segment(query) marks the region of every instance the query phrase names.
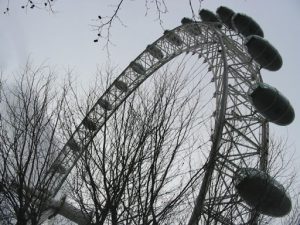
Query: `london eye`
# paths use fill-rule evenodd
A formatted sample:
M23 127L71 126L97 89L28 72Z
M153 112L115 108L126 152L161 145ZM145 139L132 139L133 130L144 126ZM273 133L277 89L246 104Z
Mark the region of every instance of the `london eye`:
M264 37L263 29L250 17L241 13L235 13L230 9L222 6L217 9L216 14L208 10L202 9L199 13L201 21L183 18L179 27L165 31L163 35L144 49L121 73L109 86L82 120L54 161L55 168L51 174L52 181L50 187L52 198L56 196L70 173L84 152L98 132L125 101L153 75L177 59L189 61L192 55L191 63L205 69L209 77L202 79L211 84L207 93L211 93L209 121L211 128L207 136L209 152L206 156L204 166L204 171L195 194L194 204L186 222L188 225L205 224L224 224L228 225L249 224L259 224L260 215L279 217L286 215L291 209L291 200L283 186L268 174L269 136L269 122L282 126L290 124L294 118L294 111L288 100L275 88L263 82L262 73L264 69L278 71L283 63L279 53ZM89 224L88 220L79 214L70 219L79 224Z

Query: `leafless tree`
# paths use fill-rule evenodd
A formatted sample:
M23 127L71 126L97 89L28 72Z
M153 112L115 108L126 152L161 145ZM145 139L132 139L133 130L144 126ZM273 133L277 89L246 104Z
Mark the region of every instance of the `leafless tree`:
M92 224L185 224L190 215L205 169L206 157L209 151L209 132L211 128L206 121L212 114L204 114L203 109L209 108L202 99L213 93L206 92L209 88L197 86L191 87L189 81L183 72L183 68L191 68L182 64L172 70L167 67L157 74L152 80L133 93L132 97L128 98L122 107L109 119L86 151L69 178L68 196L70 201L81 209L83 213L93 215ZM269 148L269 173L287 186L287 182L293 182L293 176L287 166L290 162L285 158L286 142L282 140L275 142L272 137ZM222 211L219 202L223 200L219 198L224 191L224 183L222 175L215 174L213 184L208 191L210 205L215 207L205 209L205 224L215 223L216 212ZM88 100L83 104L74 96L75 102L72 106L76 105L80 110L71 112L81 118L82 118L98 98L100 88L96 86L88 95ZM234 222L236 210L234 201L241 203L241 199L237 197L226 206L228 212L229 224ZM260 217L259 224L268 224L274 221L267 217ZM106 74L99 74L98 77L105 77L115 72L107 69ZM293 222L297 219L297 211L291 218ZM111 83L110 81L105 81L102 88ZM285 171L287 180L281 180ZM234 193L233 181L229 181ZM73 118L70 113L67 118ZM286 224L285 219L281 224ZM207 135L203 135L206 129ZM191 73L196 72L190 69Z
M110 1L106 3L99 2L99 9L100 7L99 15L91 15L91 20L93 21L91 25L97 36L94 40L94 42L103 41L103 45L107 48L112 44L113 31L113 27L117 24L123 26L126 24L126 18L120 15L123 8L127 7L131 7L132 2L123 0L118 0L114 1ZM57 0L27 0L22 2L22 4L18 3L16 4L9 0L5 1L0 4L1 9L3 10L4 14L8 14L15 6L20 7L28 12L31 10L38 9L46 10L48 12L55 13L56 9L55 4ZM147 16L150 10L155 12L155 21L163 28L164 17L168 12L168 7L169 3L165 0L144 0L145 10L145 15ZM186 16L194 17L194 19L198 17L197 13L201 7L202 0L186 0L186 5L190 8L191 14ZM136 2L135 5L140 3ZM73 3L69 3L70 5Z
M100 39L105 41L105 45L107 48L110 43L111 45L112 29L113 25L117 23L122 26L126 23L126 19L122 18L120 15L122 8L127 6L128 2L123 0L119 0L114 4L112 5L112 9L110 14L106 15L99 15L93 27L96 32L98 37L93 41L97 43ZM149 10L154 10L156 13L156 20L160 26L164 29L163 23L164 21L163 16L168 13L168 2L164 0L145 0L145 15L148 15ZM189 7L191 12L190 17L194 18L194 19L198 17L197 13L201 8L201 4L203 0L186 0L187 7Z
M22 71L15 77L15 81L10 85L6 82L2 82L1 95L0 145L0 215L1 224L13 224L24 225L29 223L33 225L37 224L42 212L46 207L45 203L49 198L48 186L51 179L46 179L45 175L50 173L57 169L52 166L53 159L59 148L60 142L55 136L59 129L59 121L61 114L62 105L66 95L66 90L53 89L54 75L50 68L42 65L34 68L29 62Z
M275 224L290 225L299 224L300 215L299 208L300 192L299 188L298 171L295 171L294 165L296 165L295 160L293 157L293 154L287 154L287 149L292 153L291 147L288 142L288 139L283 137L279 138L274 135L270 139L269 150L270 148L268 167L268 173L277 180L284 185L292 201L292 209L290 213L286 216L279 220L278 218L262 218L262 224L269 224L273 223Z
M53 7L56 1L57 0L24 0L26 1L22 1L22 3L18 3L17 6L18 6L25 10L40 9L44 9L51 12L55 12L54 11ZM8 0L1 2L1 7L4 7L3 13L5 14L9 14L10 11L12 7L11 8L11 3L13 3L9 0Z
M209 148L209 138L211 111L210 87L202 82L206 80L211 83L207 73L198 74L203 68L194 69L183 61L174 67L172 63L162 69L152 78L133 93L105 124L90 146L84 153L68 180L69 202L79 207L84 215L93 215L92 224L185 224L193 206L195 195L205 171L205 163ZM101 94L97 85L88 95L84 105L70 83L57 92L53 90L54 75L48 67L34 68L28 64L17 78L14 85L7 88L5 83L1 82L0 165L0 219L2 224L37 224L43 212L49 205L48 185L51 181L49 174L60 168L53 166L53 160L65 142L67 137ZM269 173L286 184L293 180L287 167L289 163L284 156L285 141L270 142ZM219 188L222 183L221 176L216 176L213 187L209 191L210 201L219 202L214 196L219 196L223 189ZM294 224L300 219L296 206L293 213L282 224ZM214 218L213 209L207 209L206 223L209 224ZM273 221L268 218L262 218L259 224L268 224ZM109 78L107 82L101 82L103 89L110 83ZM112 70L105 70L108 75L114 74ZM68 98L67 91L73 92L72 96Z
M192 86L182 73L183 63L171 74L167 68L157 75L135 92L126 101L106 123L76 166L74 173L70 175L69 182L70 193L72 193L71 200L78 205L85 214L93 213L93 224L170 224L174 221L184 220L186 215L185 207L189 205L193 189L198 183L204 171L203 163L193 160L194 153L204 151L199 144L199 138L203 135L197 135L201 126L206 125L210 114L206 121L198 122L203 114L200 98L205 95L199 83ZM87 102L87 108L91 107L91 103Z

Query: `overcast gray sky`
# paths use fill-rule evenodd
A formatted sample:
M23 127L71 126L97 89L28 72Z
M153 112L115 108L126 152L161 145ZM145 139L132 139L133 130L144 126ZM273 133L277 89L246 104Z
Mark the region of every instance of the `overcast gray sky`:
M1 30L0 37L0 63L1 69L8 72L16 70L18 66L24 64L29 56L36 64L44 61L48 64L55 66L59 72L71 67L82 86L87 86L94 78L97 67L104 65L107 61L107 53L100 43L93 43L97 33L92 31L91 25L96 24L93 20L100 16L110 15L112 8L108 5L116 2L111 0L58 0L53 8L57 11L53 14L42 10L23 10L19 5L15 5L17 1L11 1L11 9L9 15L1 14L0 25ZM221 5L227 6L238 12L243 12L254 18L262 27L266 37L280 52L284 62L281 70L275 72L261 71L265 81L274 86L283 93L293 104L296 114L295 122L286 127L271 126L271 132L279 136L288 137L288 154L295 152L295 164L300 170L300 122L298 114L300 110L300 103L298 99L300 78L299 70L300 62L299 58L300 48L299 42L300 38L300 0L203 0L202 7L214 11ZM145 17L146 11L143 0L125 2L119 15L125 26L118 23L114 24L112 31L112 41L114 45L110 46L110 57L112 64L117 65L120 71L151 43L162 35L163 30L156 19L155 10L150 10ZM191 17L188 0L167 0L168 8L168 13L163 16L163 28L170 29L180 25L180 21L184 16ZM4 2L0 1L1 10L6 7Z

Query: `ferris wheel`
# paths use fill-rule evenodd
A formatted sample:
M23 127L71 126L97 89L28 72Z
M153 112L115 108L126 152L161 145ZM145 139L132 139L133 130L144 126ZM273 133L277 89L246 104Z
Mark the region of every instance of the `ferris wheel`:
M278 217L286 215L291 209L291 201L283 186L267 174L268 160L269 122L281 125L288 125L294 120L294 111L288 100L276 89L264 83L260 73L262 68L275 71L281 68L282 60L277 50L267 41L263 37L263 31L253 19L241 13L236 13L225 7L219 7L216 14L204 9L200 11L201 23L187 18L182 19L182 25L172 30L165 31L164 35L151 44L136 58L125 69L112 83L98 100L78 126L55 160L51 177L52 181L50 188L53 198L57 194L69 174L87 147L102 127L117 110L122 103L147 79L159 69L184 53L191 53L202 59L197 62L205 64L212 77L213 99L215 108L212 114L213 128L210 135L210 150L205 163L205 173L202 178L193 209L188 220L188 225L205 224L223 224L227 225L250 224L257 224L261 214ZM87 219L70 206L72 210L78 214L71 219L78 224L88 224Z

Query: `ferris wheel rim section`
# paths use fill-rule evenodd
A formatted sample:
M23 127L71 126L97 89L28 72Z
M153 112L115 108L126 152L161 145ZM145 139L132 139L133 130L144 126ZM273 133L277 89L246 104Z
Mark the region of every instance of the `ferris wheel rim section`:
M53 184L54 187L53 197L57 194L68 175L79 159L85 148L89 143L81 144L79 153L75 154L68 145L69 141L72 140L80 141L80 137L74 137L79 133L86 133L90 132L90 142L102 127L98 125L98 130L91 132L83 126L83 121L86 119L97 110L101 111L104 116L105 122L102 121L102 125L108 120L111 115L113 115L120 105L149 77L165 64L182 53L187 52L195 52L209 42L213 43L216 41L223 50L224 48L224 42L222 45L219 41L224 39L224 33L212 24L208 23L197 22L192 24L186 24L175 28L162 36L150 45L158 46L164 55L164 59L155 59L146 49L138 56L132 62L138 63L142 62L144 67L146 67L145 71L137 65L135 69L132 68L134 64L129 64L115 80L111 84L105 91L104 93L86 115L86 116L76 128L76 129L58 156L57 159L62 162L64 159L59 158L63 153L64 149L68 153L74 154L75 159L69 167L66 174L58 177L59 181ZM117 104L112 104L112 108L108 107L106 112L103 108L99 107L99 100L103 99L106 100L112 96L111 91L115 91L119 93L122 98ZM222 104L216 104L216 107L226 106L227 93L228 85L226 83L227 77L224 83L219 80L219 84L222 84L227 87L218 92L217 88L221 88L217 84L217 80L214 81L216 85L216 103L221 99ZM128 81L135 78L126 89L128 90L125 93L116 89L115 82L123 79L124 77ZM173 43L166 37L173 33L177 34L182 39L182 43L180 45L178 40ZM224 116L224 111L216 109L217 113L215 121L215 126ZM198 28L206 32L204 36L203 32L197 36L193 35L188 28L192 28ZM224 66L223 69L227 67L226 62L223 57L224 62L219 64ZM218 129L220 132L223 128L224 124L221 122L222 125ZM222 76L219 75L223 82L226 76ZM201 42L202 38L207 40L205 42ZM214 64L208 60L208 65ZM260 74L256 79L261 80ZM215 76L215 70L211 71ZM223 56L226 51L222 51ZM96 121L99 122L100 118ZM130 87L131 84L134 87ZM204 55L205 60L207 60Z
M210 41L214 42L214 40L216 33L216 28L207 23L197 22L191 25L193 26L205 31L205 35L201 34L197 36L193 36L184 28L192 26L189 24L179 26L168 32L180 34L183 41L180 46L172 44L167 38L168 34L165 34L151 44L152 45L159 46L165 55L164 59L157 60L153 57L154 64L153 68L149 67L145 72L151 71L147 74L142 76L133 71L130 63L121 73L111 84L105 91L99 99L104 99L109 93L112 89L116 89L114 83L122 78L127 77L129 72L130 74L144 79L139 80L135 80L131 83L135 82L135 86L127 91L122 99L109 113L105 111L106 122L109 118L128 97L149 77L165 64L174 58L181 54L185 52L190 52L199 49ZM61 156L64 155L64 150L67 150L69 148L68 144L70 141L75 139L76 134L82 133L82 130L89 131L83 126L83 121L91 115L99 105L97 101L77 127L64 146L62 151L58 155L55 161L62 163ZM80 152L75 154L76 158L73 162L73 165L69 166L65 173L57 186L54 190L52 194L53 198L57 194L68 175L73 168L83 152L84 146L87 146L92 139L99 131L103 125L99 126L97 130L92 133L89 142L81 146ZM135 58L132 62L139 62L145 57L151 58L146 48L140 55ZM207 38L207 34L211 36L211 40L207 40L202 42L198 40ZM73 153L69 149L68 153Z
M189 220L188 225L194 225L198 224L201 214L204 210L203 205L207 192L211 182L211 177L214 170L216 158L218 152L224 125L225 119L225 115L226 107L228 92L228 66L226 60L226 54L224 45L222 40L222 36L218 35L219 42L221 43L222 51L221 50L223 62L224 63L223 68L224 68L222 82L222 91L220 94L221 98L221 102L219 110L216 114L215 128L212 139L212 144L207 163L207 168L197 197L194 208Z

